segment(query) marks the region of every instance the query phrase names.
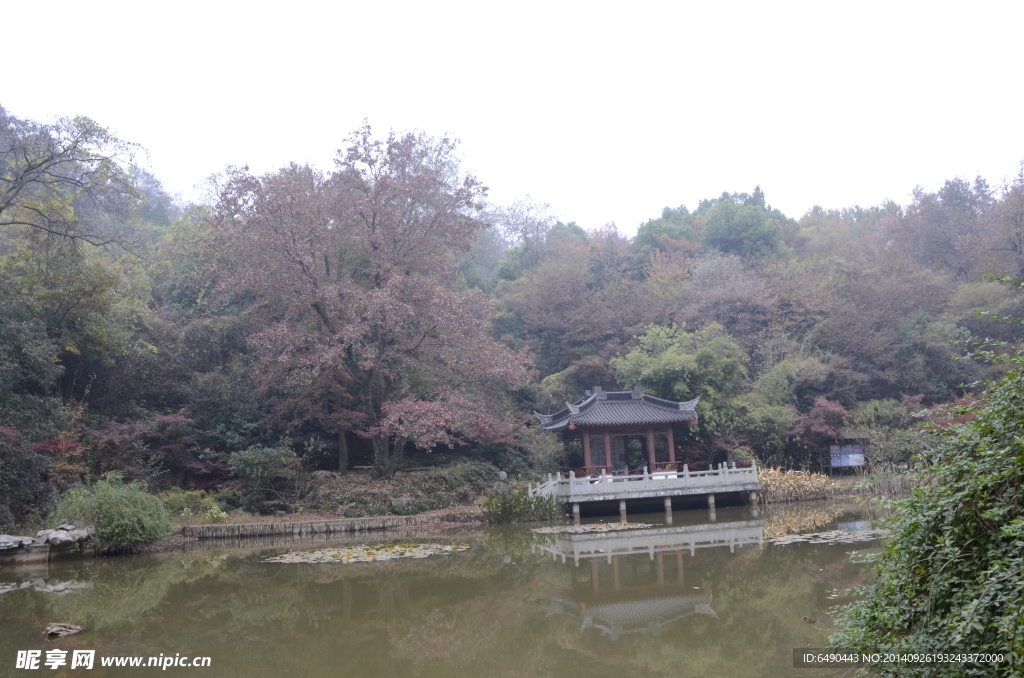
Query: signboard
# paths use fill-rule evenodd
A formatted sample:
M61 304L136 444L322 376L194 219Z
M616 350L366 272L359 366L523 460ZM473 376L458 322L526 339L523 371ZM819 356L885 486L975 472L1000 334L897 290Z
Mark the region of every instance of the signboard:
M831 467L856 467L865 465L863 448L861 444L830 445Z

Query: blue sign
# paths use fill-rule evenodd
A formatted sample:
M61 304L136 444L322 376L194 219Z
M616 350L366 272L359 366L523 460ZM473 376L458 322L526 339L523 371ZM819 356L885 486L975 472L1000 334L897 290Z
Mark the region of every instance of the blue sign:
M858 444L830 445L831 467L856 467L865 465L864 453L862 445Z

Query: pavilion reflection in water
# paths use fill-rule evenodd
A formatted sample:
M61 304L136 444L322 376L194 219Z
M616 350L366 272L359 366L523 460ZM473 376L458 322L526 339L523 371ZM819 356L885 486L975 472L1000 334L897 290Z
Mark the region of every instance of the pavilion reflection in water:
M590 565L590 593L577 600L553 599L546 615L578 615L581 619L580 633L592 627L614 640L629 633L650 633L658 636L662 627L692 615L703 615L718 619L712 605L712 590L686 588L684 556L692 558L699 549L728 547L730 551L749 546L764 547L763 520L742 520L715 524L655 527L643 529L576 534L539 535L533 550L566 562L571 558L576 568L584 560Z

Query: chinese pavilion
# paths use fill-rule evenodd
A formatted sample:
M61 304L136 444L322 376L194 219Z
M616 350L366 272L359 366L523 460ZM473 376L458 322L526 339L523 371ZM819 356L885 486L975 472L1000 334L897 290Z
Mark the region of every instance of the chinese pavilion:
M672 426L676 423L697 424L698 418L695 408L701 397L685 402L670 401L644 394L640 386L628 391L605 391L598 385L591 391L586 391L584 398L574 403L566 402L566 408L551 415L536 414L544 430L563 433L563 440L581 439L584 465L572 469L578 477L605 473L615 475L628 475L629 453L630 443L638 439L651 472L677 470Z

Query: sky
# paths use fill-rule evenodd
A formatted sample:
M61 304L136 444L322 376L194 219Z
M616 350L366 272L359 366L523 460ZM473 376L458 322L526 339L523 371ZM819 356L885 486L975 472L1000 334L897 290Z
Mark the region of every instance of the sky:
M994 186L1017 173L1024 155L1019 27L1024 24L1024 3L862 2L414 2L189 2L59 2L13 3L3 11L0 104L14 115L44 121L59 116L85 115L146 150L143 160L172 193L198 200L203 179L233 164L266 173L293 161L328 168L347 135L367 120L377 132L414 129L459 138L463 167L488 185L493 203L508 203L527 195L589 230L613 223L627 235L666 206L696 206L700 199L762 187L770 204L797 219L815 204L828 208L875 205L888 198L906 204L915 185L935 191L947 178L985 176Z

